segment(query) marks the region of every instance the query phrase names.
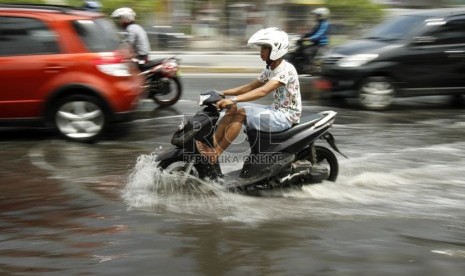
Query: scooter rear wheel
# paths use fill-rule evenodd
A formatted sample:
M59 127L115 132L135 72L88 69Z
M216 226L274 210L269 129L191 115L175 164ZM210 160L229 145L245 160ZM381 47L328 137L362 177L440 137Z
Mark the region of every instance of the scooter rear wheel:
M180 79L177 75L172 78L165 78L162 80L157 80L157 84L154 91L150 91L150 98L157 104L162 107L166 107L174 105L180 98L182 93L182 87Z
M316 164L313 165L325 166L327 167L329 171L329 175L327 179L325 180L332 181L336 181L338 175L339 167L337 158L334 153L330 150L322 146L315 146L316 156Z

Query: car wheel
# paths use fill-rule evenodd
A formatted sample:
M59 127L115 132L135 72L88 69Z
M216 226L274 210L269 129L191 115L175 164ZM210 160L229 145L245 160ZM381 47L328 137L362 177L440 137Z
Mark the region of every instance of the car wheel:
M81 142L94 142L106 130L108 123L108 115L101 101L94 97L86 95L76 95L64 98L57 102L53 114L54 125L61 135L68 139Z
M384 110L388 108L392 103L394 98L395 98L396 90L392 80L386 77L369 77L362 82L359 88L358 93L358 98L360 103L365 109L372 110Z

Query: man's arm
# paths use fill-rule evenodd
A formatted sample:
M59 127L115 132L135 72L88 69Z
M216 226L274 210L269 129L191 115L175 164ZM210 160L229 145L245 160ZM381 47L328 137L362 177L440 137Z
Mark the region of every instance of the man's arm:
M264 97L284 84L276 80L271 80L269 81L263 85L252 90L246 93L242 94L237 97L237 101L240 102L244 102L251 101Z
M235 88L227 89L229 90L224 90L223 93L226 96L235 96L243 94L253 90L259 87L265 85L257 79L247 84Z
M261 85L250 91L245 93L239 94L224 94L227 95L238 95L236 98L236 102L242 102L253 101L253 100L261 98L265 96L273 91L283 85L284 84L276 80L271 80L264 84L260 82L257 80ZM230 98L226 99L225 99L218 102L218 107L221 109L225 108L230 105L234 104L233 100Z
M134 30L129 28L126 29L127 35L127 42L133 47L135 46L136 36L136 34Z
M317 42L325 33L327 33L329 25L328 21L326 21L321 23L319 28L313 35L309 37L309 40L313 42Z

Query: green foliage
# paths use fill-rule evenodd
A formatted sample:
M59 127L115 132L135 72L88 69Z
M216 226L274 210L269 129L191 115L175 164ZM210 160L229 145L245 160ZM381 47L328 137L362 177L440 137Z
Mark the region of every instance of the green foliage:
M135 11L137 15L147 14L148 13L152 13L156 11L156 7L159 6L162 1L146 0L106 0L108 1L102 0L104 1L100 1L103 7L102 12L109 15L116 9L122 7L130 7Z
M0 3L5 4L5 3L9 4L16 3L14 4L18 3L22 3L39 4L44 4L44 1L40 0L30 0L24 1L4 0L0 0Z
M340 19L356 26L359 25L376 23L382 20L384 15L383 6L379 4L373 3L373 1L367 0L326 0L327 6L331 11L331 17L335 16Z
M331 11L331 17L348 23L356 26L366 24L370 24L378 22L383 18L383 6L375 3L370 0L326 0L326 5ZM145 15L149 15L158 12L162 13L166 11L169 0L99 0L103 7L102 12L109 15L116 9L122 7L130 7L135 10L138 15L138 20ZM53 0L0 0L0 3L40 3L53 2ZM61 0L67 5L79 7L83 4L83 0ZM185 3L195 6L208 1L192 0ZM211 2L221 4L228 0L210 0ZM248 1L240 1L244 3Z
M44 0L0 0L0 3L17 4L52 4L50 3L62 4L72 6L82 6L82 3L84 3L80 0L66 0L58 1L48 0L50 1Z
M160 4L165 1L143 0L99 0L103 7L101 11L109 16L112 12L114 10L121 7L130 7L135 10L137 14L145 14L153 12L162 5ZM66 5L77 7L83 6L83 0L64 0L60 1L46 0L0 0L0 3L22 3L39 4L43 4L55 2L62 2Z
M143 14L149 13L155 11L155 7L162 1L146 0L99 0L102 5L102 12L109 15L116 9L122 7L129 7L135 10L138 15ZM66 5L75 6L82 6L83 0L64 0Z

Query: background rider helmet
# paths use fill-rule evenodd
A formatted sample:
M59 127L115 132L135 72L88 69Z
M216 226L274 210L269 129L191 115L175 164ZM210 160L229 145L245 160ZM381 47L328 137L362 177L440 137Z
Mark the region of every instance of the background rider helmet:
M98 12L100 11L102 6L99 1L84 1L83 8L84 9L89 11L93 11Z
M322 8L317 8L312 11L312 13L316 15L318 18L319 19L326 19L328 18L330 13L329 9L328 9L324 7L320 7Z
M131 23L135 21L135 19L136 13L130 8L126 7L122 7L115 10L111 15L112 18L118 18L123 27L125 27Z

